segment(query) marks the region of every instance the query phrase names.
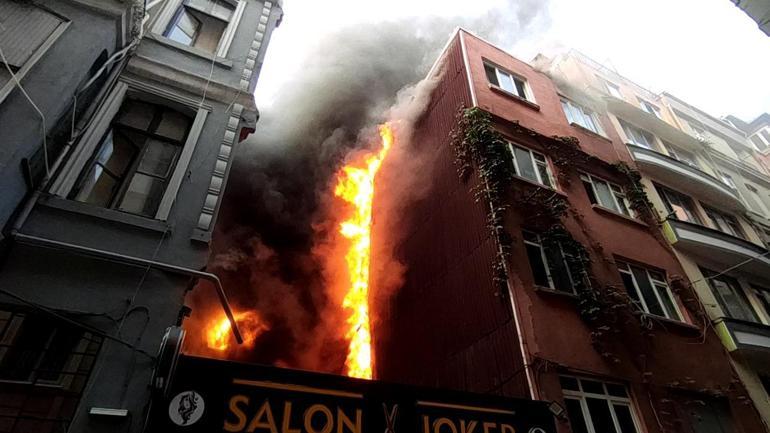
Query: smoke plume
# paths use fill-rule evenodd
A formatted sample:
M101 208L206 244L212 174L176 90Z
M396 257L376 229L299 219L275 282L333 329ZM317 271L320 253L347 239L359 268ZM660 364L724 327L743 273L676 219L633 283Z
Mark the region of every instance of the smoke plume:
M396 144L383 169L386 182L378 182L376 224L394 224L395 219L387 217L423 195L430 181L423 159L409 143L411 128L424 109L434 83L423 79L456 26L462 26L504 47L510 47L537 21L542 22L548 5L536 0L507 1L503 6L475 19L417 18L342 29L321 38L278 94L276 102L263 112L255 134L240 145L234 161L215 232L209 270L219 274L237 311L256 310L269 326L253 349L230 352L227 356L250 361L340 373L347 351L339 329L342 319L336 293L331 292L325 283L329 278L328 258L336 254L327 242L336 228L329 223L330 187L334 175L350 155L377 144L376 125L390 120L396 132ZM218 313L218 303L204 290L195 290L190 304L194 311L186 326L199 329L205 318ZM388 279L376 283L379 297L397 289L401 266L386 258L375 265L389 268ZM375 246L373 252L389 258L394 238ZM187 350L213 355L194 342Z

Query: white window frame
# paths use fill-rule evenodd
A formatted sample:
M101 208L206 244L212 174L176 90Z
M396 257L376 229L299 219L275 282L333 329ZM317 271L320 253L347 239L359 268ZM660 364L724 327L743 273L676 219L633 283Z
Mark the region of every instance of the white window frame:
M88 164L130 91L134 92L127 83L119 81L95 115L91 126L83 135L80 141L74 148L71 156L49 189L49 193L66 199L74 187L82 171ZM163 221L167 220L193 155L210 109L206 107L200 107L192 99L183 103L195 114L188 135L155 215L154 219ZM143 91L136 91L138 100L142 100ZM178 100L170 101L179 104ZM146 218L140 215L136 216Z
M759 213L767 218L770 218L770 210L764 202L757 188L750 184L746 183L745 185L747 190L754 201L756 201L759 208L759 210L753 209L754 211ZM754 205L749 207L754 208Z
M624 99L621 91L620 90L620 86L602 77L599 77L603 84L608 94L613 97L619 99Z
M492 62L483 59L483 65L494 68L497 76L498 83L502 82L501 77L506 76L510 78L512 83L514 83L513 79L521 80L525 95L518 95L518 89L516 93L510 92L498 85L494 85L493 83L489 83L502 91L525 100L532 103L536 103L533 93L527 79L521 75L514 73L499 66ZM516 88L515 83L513 88ZM485 78L486 76L486 70L485 72Z
M750 141L752 141L752 144L756 150L765 153L770 151L770 135L770 127L765 126L753 133L750 137ZM754 141L755 138L759 140L765 144L766 148L764 149L759 149ZM763 133L768 134L768 137L764 137Z
M560 376L567 378L574 379L578 382L579 391L566 389L562 388L562 392L565 399L570 399L579 401L583 417L586 423L587 433L605 433L595 431L594 423L591 417L587 402L587 398L602 400L607 402L614 427L617 432L621 431L613 403L628 407L636 432L634 433L644 433L634 402L631 397L630 391L625 384L617 382L609 382L588 377L565 375ZM601 383L605 393L600 394L584 391L582 384L581 379ZM610 395L607 390L606 384L623 386L628 397L623 397Z
M603 179L599 177L582 172L580 172L580 176L581 180L586 181L591 185L598 206L616 213L629 217L636 217L635 213L631 207L623 188L616 184ZM596 181L602 182L608 185L612 197L613 203L617 208L617 210L607 206L602 202L601 197L598 193L595 184ZM628 210L629 214L627 215L622 212L618 196L622 199L623 206Z
M677 301L672 292L667 282L653 278L648 268L643 266L635 265L638 268L644 270L649 282L653 288L653 292L665 315L666 313L665 304L660 297L660 293L657 289L658 284L665 287L666 293L669 297L678 317L661 316L667 319L683 322L683 316ZM637 296L645 314L657 317L662 317L650 312L634 273L630 269L631 264L621 261L617 261L616 264L619 272L629 275L632 279ZM661 271L664 275L666 274Z
M53 45L69 26L72 22L57 14L53 14L62 21L49 36L31 55L24 64L14 74L19 81L21 82L34 66ZM1 104L16 86L16 81L10 76L8 82L0 87L0 102ZM0 68L7 72L6 67L0 59ZM36 5L31 5L28 7L40 7ZM47 13L53 13L45 9L44 9Z
M545 270L549 286L548 286L551 290L562 293L567 293L576 294L575 281L568 263L566 260L564 251L562 245L558 244L559 249L570 283L570 291L561 290L555 286L553 278L545 250L542 244L542 240L540 234L527 230L523 230L523 234L522 238L525 245L530 245L538 248ZM526 239L525 234L533 236L538 241L534 242Z
M657 147L655 143L656 140L655 135L624 120L619 119L621 126L626 137L628 142L634 145L645 148L650 150L657 151ZM648 141L645 133L649 135L651 139L651 143L643 144L637 141L632 132L636 132L647 141Z
M544 187L555 190L557 185L551 169L549 158L543 154L512 142L508 141L509 148L516 172L515 176L522 179L532 182L536 182ZM524 150L528 152L535 171L536 179L530 179L522 175L514 149L514 147ZM539 155L543 158L550 185L544 183L540 171L537 166L542 163L536 160L535 155Z
M561 97L562 108L570 124L576 124L597 134L604 136L605 134L598 117L595 112L566 98ZM586 125L585 118L590 119L593 126ZM577 116L578 119L569 120L571 119L569 118Z
M246 6L246 0L217 0L229 3L235 7L234 13L224 31L220 40L217 48L214 53L216 57L227 58L228 52L240 23ZM183 6L184 0L168 0L166 4L160 10L150 30L157 36L170 41L164 34L168 26L173 19L179 7ZM188 47L192 50L200 51L210 56L210 53L198 49L194 47Z
M642 110L657 117L658 119L662 119L661 109L656 105L649 102L641 98L638 98L640 106ZM651 112L647 109L649 108L653 111Z

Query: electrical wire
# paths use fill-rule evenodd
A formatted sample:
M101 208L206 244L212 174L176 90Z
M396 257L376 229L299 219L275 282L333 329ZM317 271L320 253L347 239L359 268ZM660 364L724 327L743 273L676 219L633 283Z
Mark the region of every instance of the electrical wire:
M41 132L43 144L43 150L46 173L46 177L50 175L50 168L48 156L47 141L47 129L45 116L26 91L18 78L11 68L1 47L0 48L0 58L11 76L16 85L40 117L42 123L41 128Z

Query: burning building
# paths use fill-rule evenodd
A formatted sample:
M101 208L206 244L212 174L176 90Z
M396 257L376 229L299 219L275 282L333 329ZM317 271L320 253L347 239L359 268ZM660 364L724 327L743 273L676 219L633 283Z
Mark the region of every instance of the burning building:
M662 231L654 202L622 135L604 100L555 73L552 77L462 29L453 35L428 76L437 81L426 110L415 125L410 144L412 153L422 155L425 195L384 224L374 211L373 245L391 240L394 258L404 265L401 288L386 300L372 303L375 376L380 379L553 401L558 404L560 432L765 431L757 409L737 375L699 299L699 290Z
M27 1L0 0L0 167L5 179L0 187L0 354L0 431L11 433L145 431L149 408L165 387L183 336L180 326L187 312L184 301L198 280L206 281L199 289L213 292L218 313L228 309L226 289L215 275L205 272L212 232L230 171L235 146L253 132L258 115L253 94L271 35L283 16L281 0ZM244 324L243 341L262 328L260 322L238 316Z

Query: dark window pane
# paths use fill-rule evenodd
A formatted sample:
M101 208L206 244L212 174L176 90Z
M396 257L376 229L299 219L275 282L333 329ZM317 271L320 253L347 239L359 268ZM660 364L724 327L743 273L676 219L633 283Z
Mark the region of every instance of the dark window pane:
M167 34L167 37L185 45L191 45L197 34L199 28L201 24L200 21L195 18L183 7L172 27Z
M497 77L495 68L491 65L485 64L484 66L486 75L489 82L495 86L499 86L499 83Z
M566 292L573 292L572 284L564 258L558 244L550 244L544 246L547 260L550 272L554 285L555 289Z
M666 312L666 317L674 319L678 319L679 317L676 308L672 299L668 293L667 286L655 284L655 288L657 291L660 298L663 302L663 306Z
M189 127L189 119L181 113L170 110L164 110L161 121L156 130L156 134L163 136L176 141L183 141Z
M546 162L537 162L536 165L541 179L543 184L550 187L554 187L551 180L551 177L548 171L548 167Z
M576 378L560 376L560 382L562 389L579 391L579 387L578 382Z
M526 244L526 249L532 271L534 283L539 286L546 287L550 287L546 269L542 259L540 248L537 246Z
M80 191L74 199L78 201L105 207L109 206L113 198L118 187L118 181L106 172L101 165L95 164L86 176Z
M654 290L648 278L646 271L640 268L632 266L631 268L644 300L647 306L649 313L660 316L665 316L662 308L655 295Z
M737 281L723 275L717 278L710 279L711 286L715 296L728 316L736 319L749 321L758 322L758 319L745 296Z
M102 165L115 176L120 177L125 173L132 161L136 153L136 149L127 139L123 133L110 131L103 142L97 158L97 162Z
M597 199L595 194L593 188L592 184L586 180L583 180L583 185L588 196L589 200L592 204L598 204Z
M164 182L159 179L139 173L133 177L120 205L120 210L132 213L153 217L159 206L165 187Z
M609 404L607 400L591 398L586 398L587 405L595 433L618 433L615 427L610 411Z
M12 321L14 322L3 337L4 342L11 345L3 356L0 365L0 379L26 381L32 379L32 374L38 361L42 356L54 330L52 325L48 322L33 319L29 316L18 316Z
M588 432L586 424L581 407L580 401L575 399L565 398L565 403L568 415L570 422L571 429L573 433L586 433Z
M633 420L630 408L629 406L618 404L613 404L613 409L614 407L616 417L621 431L621 433L636 433L636 429Z
M598 394L606 394L603 388L602 383L596 381L581 379L581 383L583 388L583 391L586 392Z
M523 81L517 78L513 77L513 79L516 89L516 93L522 98L523 98L527 99L527 95L525 89L525 85Z
M66 364L80 339L82 334L75 330L65 326L61 326L57 330L42 359L38 368L38 379L48 381L58 381L61 377L62 370L66 367Z
M516 161L518 165L519 171L518 175L524 177L533 181L537 182L537 178L534 167L532 162L531 155L529 151L516 146L513 146Z
M148 130L150 124L155 112L155 108L153 105L133 100L129 100L122 105L117 122L144 131Z
M139 165L138 170L139 172L159 177L166 178L174 162L179 146L151 139L147 142L147 147Z
M628 397L627 391L625 386L617 384L606 383L605 385L609 394L613 396L622 397Z

